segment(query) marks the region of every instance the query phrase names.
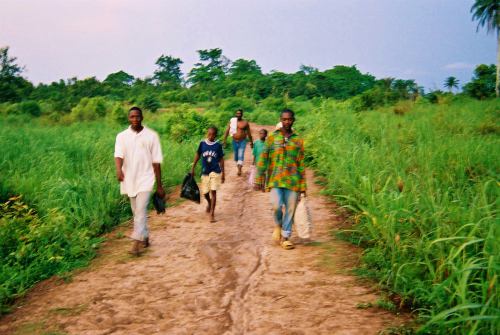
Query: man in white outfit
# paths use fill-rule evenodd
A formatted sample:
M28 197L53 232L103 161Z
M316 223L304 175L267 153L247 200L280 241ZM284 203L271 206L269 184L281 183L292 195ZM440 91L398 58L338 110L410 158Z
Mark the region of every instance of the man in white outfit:
M147 209L150 196L156 181L158 195L163 198L165 194L162 184L161 177L161 165L163 158L159 137L156 132L142 125L143 116L140 108L136 107L132 107L129 111L128 118L130 124L129 128L119 133L116 138L114 155L116 168L117 178L120 183L120 192L129 196L134 219L134 229L131 237L134 241L132 249L130 253L136 256L140 254L141 246L149 247L149 232L147 224Z

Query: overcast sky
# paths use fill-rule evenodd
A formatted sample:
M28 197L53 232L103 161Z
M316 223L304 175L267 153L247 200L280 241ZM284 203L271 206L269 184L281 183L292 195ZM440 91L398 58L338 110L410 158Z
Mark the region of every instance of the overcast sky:
M183 71L187 72L197 60L197 50L219 47L231 61L240 58L255 59L265 72L273 70L296 72L301 64L311 65L323 70L339 65L357 65L362 72L368 72L378 77L394 77L414 80L429 89L441 88L445 77L456 76L462 85L470 80L474 66L481 63L496 63L496 37L481 30L476 34L476 23L471 21L470 8L474 0L217 0L0 0L0 46L10 46L10 54L18 58L18 63L26 66L25 76L34 82L49 82L76 76L80 79L92 76L102 80L110 73L123 70L137 77L144 77L153 74L156 59L162 54L177 56L184 61Z

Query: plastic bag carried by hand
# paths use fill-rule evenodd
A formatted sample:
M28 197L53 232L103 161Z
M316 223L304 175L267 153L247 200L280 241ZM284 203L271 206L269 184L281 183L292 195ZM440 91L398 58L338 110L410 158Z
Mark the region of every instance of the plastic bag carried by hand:
M182 198L185 198L191 200L195 202L200 203L200 192L193 175L189 173L185 176L185 177L182 184L181 195Z
M253 164L250 168L248 176L248 180L247 181L250 187L253 188L255 184L256 167Z
M157 214L161 214L165 213L166 205L164 198L160 197L156 191L153 195L153 205L157 212Z
M308 205L307 201L307 197L302 196L298 204L295 212L294 221L296 228L298 236L303 239L310 239L312 234L313 225L311 212Z

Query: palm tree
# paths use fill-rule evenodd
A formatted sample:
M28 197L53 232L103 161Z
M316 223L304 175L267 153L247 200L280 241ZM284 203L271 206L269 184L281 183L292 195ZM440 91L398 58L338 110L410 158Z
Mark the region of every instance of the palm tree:
M456 77L450 76L445 80L444 85L445 88L448 88L449 92L451 93L453 89L454 88L458 89L459 81Z
M499 97L500 95L500 27L500 0L476 0L474 4L471 8L472 16L473 20L477 20L478 24L477 31L481 27L486 26L487 32L488 33L492 32L497 34L497 55L496 78L496 87L495 85L496 96Z

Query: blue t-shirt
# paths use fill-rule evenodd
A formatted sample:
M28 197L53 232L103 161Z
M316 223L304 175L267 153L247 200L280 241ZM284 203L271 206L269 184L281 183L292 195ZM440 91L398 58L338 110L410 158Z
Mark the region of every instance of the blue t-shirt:
M200 142L199 146L197 151L201 158L202 162L202 175L208 175L212 172L221 173L221 169L219 163L221 159L223 159L224 154L222 146L219 142L211 142L207 139Z

